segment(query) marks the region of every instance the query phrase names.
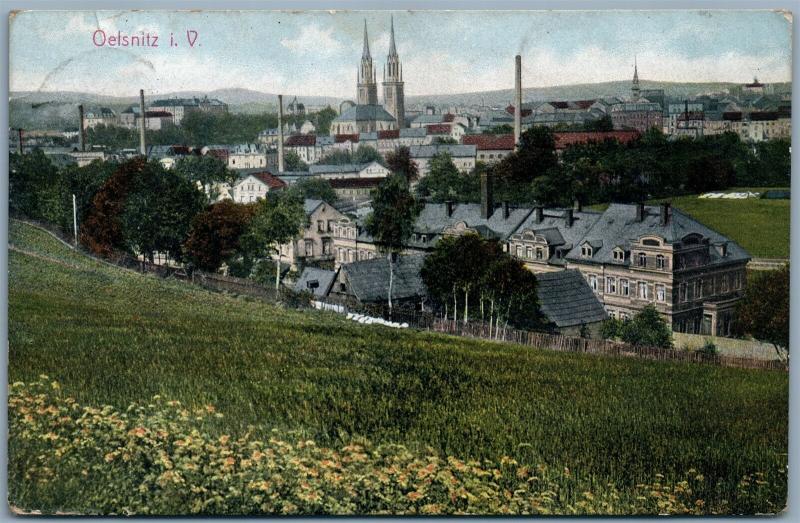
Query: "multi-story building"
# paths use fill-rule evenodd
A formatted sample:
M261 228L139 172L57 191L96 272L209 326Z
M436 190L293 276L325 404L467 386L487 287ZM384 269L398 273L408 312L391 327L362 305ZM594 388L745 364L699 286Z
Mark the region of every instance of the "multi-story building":
M119 118L112 109L105 107L96 107L94 108L89 108L84 114L84 127L87 129L100 125L110 126L119 124Z
M656 103L641 100L620 103L611 106L611 111L610 113L614 129L631 129L644 132L654 127L660 130L663 128L663 115L661 106Z
M294 270L309 264L324 264L333 265L334 255L333 237L334 225L346 217L328 203L321 200L307 199L304 202L304 209L307 219L307 225L299 236L292 241L280 247L281 262L288 263Z
M267 171L256 171L243 174L235 184L231 187L219 187L219 199L224 199L229 198L239 203L250 203L265 198L269 192L284 189L287 185L284 181Z
M458 170L465 173L471 171L476 165L476 145L448 144L433 144L431 145L416 145L410 147L410 156L417 166L420 177L427 175L430 170L429 165L431 160L435 155L445 153L449 154L454 164Z
M268 149L263 144L239 144L228 147L227 167L233 170L250 169L257 168L266 169L269 167L268 156Z
M472 134L462 136L461 143L465 145L472 145L476 147L476 160L490 165L497 163L514 151L515 146L513 134L501 134L497 135L489 134Z

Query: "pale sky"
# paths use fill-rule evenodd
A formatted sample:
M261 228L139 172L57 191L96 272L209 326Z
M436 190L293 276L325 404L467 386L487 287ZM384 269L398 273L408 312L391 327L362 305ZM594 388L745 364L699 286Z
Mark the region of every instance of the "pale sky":
M388 48L390 11L211 11L195 12L29 11L18 14L10 23L10 90L81 91L120 96L135 96L140 87L153 94L182 90L209 91L220 88L245 88L263 92L355 98L356 70L361 56L363 24L367 19L371 52L380 79ZM780 13L764 11L449 11L394 11L397 49L403 66L406 95L439 94L513 88L513 55L523 54L523 86L534 87L631 79L635 56L641 80L700 82L713 81L746 82L756 76L763 82L791 81L791 23ZM158 48L95 46L93 36L98 27L108 35L150 33L159 35ZM194 47L188 46L186 30L198 31ZM179 47L169 47L169 35L173 34Z

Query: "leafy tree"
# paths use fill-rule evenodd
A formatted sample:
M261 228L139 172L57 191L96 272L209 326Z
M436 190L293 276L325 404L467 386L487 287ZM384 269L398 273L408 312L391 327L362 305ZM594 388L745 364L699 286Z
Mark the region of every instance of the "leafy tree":
M648 305L629 321L623 322L620 332L620 336L622 340L633 345L642 346L648 346L669 348L672 347L672 333L670 328L653 305Z
M737 183L748 186L789 186L791 175L791 141L787 139L775 139L757 143L755 147L755 152L750 154L746 160L746 166L738 172Z
M98 255L107 257L118 251L125 250L125 244L121 219L127 197L134 179L145 167L146 162L143 158L139 157L120 164L113 173L103 184L93 198L79 231L80 242L92 252Z
M407 146L402 146L386 154L386 167L393 173L402 175L409 184L419 179L419 174L417 165L410 156L410 150Z
M46 221L55 224L61 224L67 211L61 196L62 180L61 174L42 151L38 148L30 153L21 155L12 152L9 159L9 208L11 213L18 213L34 219Z
M349 150L341 149L334 149L325 154L319 161L320 164L327 165L341 165L353 163L353 157Z
M86 139L88 144L93 145L101 145L113 149L136 148L139 143L139 133L138 129L134 129L111 125L100 124L93 126L86 130Z
M479 190L479 177L462 174L452 161L450 154L446 152L435 154L430 161L430 173L420 180L416 188L418 197L439 203L450 200L463 202L471 200Z
M395 173L383 180L374 193L372 211L366 221L366 230L373 238L376 245L380 251L386 254L389 262L389 287L388 302L390 314L392 310L392 303L393 281L395 257L402 251L412 234L414 221L418 212L418 204L411 193L405 176Z
M226 183L231 184L236 181L237 175L228 169L225 163L220 159L210 155L202 156L190 155L180 159L176 162L173 170L177 175L202 189L210 201L215 200L218 195L216 188L217 184Z
M317 133L321 135L325 135L329 134L331 122L337 117L336 111L329 106L315 113L312 121L313 121Z
M231 200L223 200L207 206L205 210L196 215L192 220L191 226L184 248L188 260L201 270L213 272L219 269L222 264L238 252L240 245L239 239L247 229L255 211L254 205L236 203Z
M308 172L309 166L293 151L286 151L284 155L284 167L286 171L291 171Z
M601 326L600 334L603 339L608 339L613 340L621 337L622 328L623 324L623 320L611 317L607 318L609 319L604 320Z
M609 115L605 115L599 119L587 121L583 124L583 130L591 132L604 132L613 130L613 123L611 118Z
M514 132L514 128L508 124L503 124L501 125L495 126L488 129L483 130L482 134L510 134Z
M330 203L335 202L338 198L329 181L322 178L310 177L297 181L292 188L300 193L303 199L316 199L325 201Z
M540 176L557 172L559 167L555 149L555 143L552 130L542 126L536 126L522 133L518 150L504 157L502 161L492 167L494 175L495 187L495 193L501 199L519 203L531 201L531 182Z
M773 344L780 356L782 350L789 351L790 327L790 274L789 267L787 263L782 269L773 271L753 271L748 281L743 297L737 305L736 318L734 325L734 332L741 336L749 335L756 339Z
M366 145L360 145L352 156L353 163L358 163L362 164L366 163L370 163L374 161L384 165L385 161L382 155L373 147Z
M454 138L449 136L439 136L441 137L436 137L433 143L438 144L456 144L460 143Z
M281 246L293 241L300 232L305 224L307 219L303 206L303 202L295 191L272 191L267 194L267 198L258 201L255 205L255 212L248 229L241 241L244 255L253 259L261 259L268 258L270 253L275 253L277 257L275 280L275 289L279 290L280 280Z
M124 241L129 252L143 255L152 261L155 252L166 253L175 260L183 260L182 246L187 237L193 218L203 209L205 198L195 185L171 170L165 170L159 162L152 161L142 164L131 181L120 219Z
M72 202L72 194L76 196L76 215L78 223L82 224L86 218L91 208L93 198L106 181L110 178L118 167L116 163L95 160L88 165L81 167L74 165L68 166L62 170L64 208L68 209L64 228L68 231L72 226L71 214Z

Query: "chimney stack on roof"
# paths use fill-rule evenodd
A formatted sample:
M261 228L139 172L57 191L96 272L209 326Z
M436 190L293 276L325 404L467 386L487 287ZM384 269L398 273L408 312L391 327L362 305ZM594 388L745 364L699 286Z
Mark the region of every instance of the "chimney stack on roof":
M518 150L521 134L522 89L521 70L521 56L516 54L515 59L515 100L514 123L514 142L515 150Z
M492 178L489 170L484 170L481 174L481 217L484 219L488 219L492 216L494 209Z
M508 201L503 201L502 207L503 213L503 218L507 220L510 216L510 206Z
M581 199L576 198L574 201L574 205L573 205L575 212L582 212L582 202L579 200Z
M644 203L640 203L642 202L636 204L636 221L641 223L644 219L645 213L645 207Z
M79 149L81 152L85 151L85 135L84 112L84 107L81 103L78 107L79 117Z
M541 223L543 220L543 207L539 206L535 206L537 207L534 207L534 219L535 223Z
M664 226L669 224L671 220L672 212L671 208L671 204L667 202L661 203L660 210L661 225Z
M283 109L282 96L280 93L278 96L278 171L282 173L284 170L284 147L283 124Z
M454 202L455 201L449 200L445 202L446 204L446 208L447 216L450 217L452 216L454 209Z
M143 89L140 89L140 151L141 155L146 157L147 153L146 146L145 134L146 126L146 113L145 108L144 93Z
M572 226L574 222L574 218L573 209L569 208L571 209L566 209L564 214L565 222L567 228L572 227Z

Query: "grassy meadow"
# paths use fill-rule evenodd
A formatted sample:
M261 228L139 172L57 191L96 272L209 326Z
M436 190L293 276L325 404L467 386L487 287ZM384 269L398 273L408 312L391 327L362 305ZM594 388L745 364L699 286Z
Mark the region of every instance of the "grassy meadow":
M675 207L687 213L709 227L737 242L754 257L763 258L789 258L790 240L791 205L790 200L778 200L754 199L738 200L716 199L699 199L696 194L655 200L648 202L652 204L668 201ZM774 188L759 188L732 188L720 192L763 192ZM593 209L604 210L607 204L592 206Z
M323 447L339 448L363 437L375 445L400 444L416 455L499 461L505 456L522 466L565 471L570 481L552 480L562 486L555 512L567 513L585 492L612 491L634 504L643 485L674 485L692 474L694 495L702 501L701 512L773 512L785 506L788 433L788 375L783 373L539 351L517 346L357 324L332 313L290 311L256 301L216 294L186 284L113 268L70 251L41 231L12 221L9 239L14 248L9 254L9 382L37 383L41 374L58 383L58 398L69 397L84 405L125 411L131 403L149 403L154 396L177 401L191 411L211 405L224 416L191 417L180 430L195 430L209 438L273 438L276 431L287 439L308 439ZM25 460L41 451L21 444L10 456L10 499L26 508L59 507L62 502L79 511L101 504L81 497L80 482L51 479L48 493L23 472ZM741 482L755 473L764 487L756 498L746 496ZM329 504L315 512L339 511ZM11 441L21 437L12 427Z

